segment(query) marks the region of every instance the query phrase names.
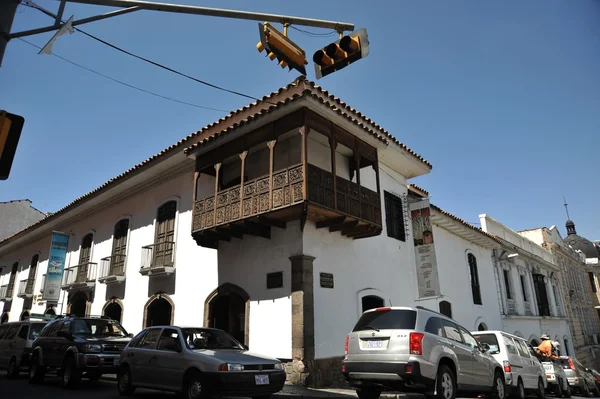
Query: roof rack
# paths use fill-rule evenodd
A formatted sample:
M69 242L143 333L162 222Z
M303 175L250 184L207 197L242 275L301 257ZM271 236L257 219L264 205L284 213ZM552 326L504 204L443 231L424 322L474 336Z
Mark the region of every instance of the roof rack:
M424 310L440 315L449 319L454 320L453 318L443 314L439 312L423 306L419 305L414 307L417 309Z

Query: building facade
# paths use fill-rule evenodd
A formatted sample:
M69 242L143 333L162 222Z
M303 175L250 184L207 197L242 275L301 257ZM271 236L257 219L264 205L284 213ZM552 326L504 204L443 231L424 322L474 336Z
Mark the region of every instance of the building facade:
M498 238L502 245L494 251L493 255L495 280L498 286L503 324L502 330L529 340L533 347L539 346L541 334L547 334L555 341L560 343L560 353L566 355L575 355L572 335L566 313L564 292L561 286L562 272L552 253L488 216L484 214L479 216L482 229Z
M4 240L7 237L14 234L32 224L46 217L44 213L31 206L31 201L27 199L22 200L17 200L2 202L0 202L0 241Z
M586 269L585 256L581 251L572 249L562 238L555 225L550 228L540 228L518 232L522 236L527 238L551 252L554 256L561 271L562 279L561 283L565 298L565 308L573 339L573 345L576 357L586 366L596 368L600 367L600 348L597 344L600 327L592 298L592 291Z

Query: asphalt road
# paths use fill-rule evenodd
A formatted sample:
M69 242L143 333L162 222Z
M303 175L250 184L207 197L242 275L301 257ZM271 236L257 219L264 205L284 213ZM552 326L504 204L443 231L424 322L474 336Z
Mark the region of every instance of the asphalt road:
M25 373L19 378L15 380L8 380L3 373L0 377L0 398L52 399L73 398L89 399L96 398L111 399L122 398L118 393L116 387L115 382L105 381L92 382L84 378L77 389L69 390L61 388L58 377L47 376L43 384L39 385L29 384ZM137 389L134 398L151 399L166 399L177 398L174 394L142 389ZM298 395L282 394L284 395L277 395L278 399L285 398L293 399L302 397ZM342 395L332 395L332 397L353 399L358 397L354 395L350 396ZM409 395L412 397L423 397L419 395ZM578 396L572 396L572 399L578 399ZM554 397L549 395L549 399Z

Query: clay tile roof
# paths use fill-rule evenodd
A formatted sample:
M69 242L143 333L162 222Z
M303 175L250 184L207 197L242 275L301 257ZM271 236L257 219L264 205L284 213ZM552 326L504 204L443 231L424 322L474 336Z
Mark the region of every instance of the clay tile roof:
M492 234L488 233L483 230L460 218L442 209L435 205L431 204L431 207L444 215L453 219L458 222L475 231L499 243L502 243L500 239L496 236Z
M269 96L263 98L260 102L269 102L272 106L259 108L253 113L238 122L225 127L221 130L208 135L201 140L197 142L185 149L186 154L201 146L211 142L236 128L259 118L265 115L271 111L302 97L310 97L322 104L383 142L387 144L391 142L398 146L426 165L431 169L432 165L420 155L415 152L399 141L386 130L366 116L359 112L311 81L307 80L304 76L300 76L290 84ZM201 134L209 129L205 128L196 133Z
M300 76L289 84L267 95L248 105L231 112L218 120L189 135L181 140L113 178L91 191L81 196L57 211L24 229L0 241L0 247L9 241L57 218L90 198L107 190L134 174L156 163L164 156L187 144L186 153L192 149L204 143L213 141L220 136L236 128L259 118L264 115L301 97L309 95L355 124L386 143L392 142L411 154L430 168L433 166L421 156L413 151L393 137L390 133L357 111L304 77ZM199 141L190 145L194 140L199 138Z
M418 193L421 193L428 197L430 196L430 193L426 190L416 185L411 183L412 184L408 184L408 188Z

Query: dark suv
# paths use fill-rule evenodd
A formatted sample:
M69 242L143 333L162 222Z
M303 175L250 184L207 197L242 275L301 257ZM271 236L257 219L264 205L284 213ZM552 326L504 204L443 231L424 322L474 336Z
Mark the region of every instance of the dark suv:
M115 374L117 369L120 355L123 349L131 339L132 335L127 333L120 323L107 317L80 317L68 315L58 317L46 325L32 345L32 356L29 369L29 382L34 383L41 383L47 372L54 372L62 377L61 382L64 387L72 387L78 384L83 374L89 379L96 380L100 378L102 374Z

